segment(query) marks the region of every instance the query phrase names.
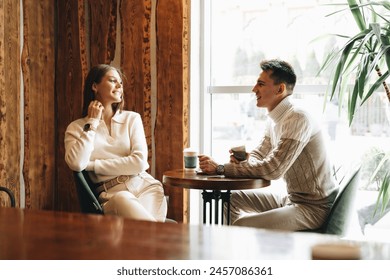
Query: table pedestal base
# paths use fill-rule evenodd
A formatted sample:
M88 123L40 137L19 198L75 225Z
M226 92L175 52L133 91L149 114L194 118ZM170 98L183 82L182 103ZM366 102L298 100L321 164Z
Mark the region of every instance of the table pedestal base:
M207 203L209 203L209 224L212 224L212 212L213 214L212 200L214 200L214 224L219 224L219 201L223 202L222 203L221 212L221 223L223 226L224 222L224 205L226 204L227 207L226 212L227 210L226 217L226 225L230 225L230 201L231 191L229 190L223 192L218 190L206 191L208 190L203 190L202 194L203 202L203 223L206 224L206 213Z

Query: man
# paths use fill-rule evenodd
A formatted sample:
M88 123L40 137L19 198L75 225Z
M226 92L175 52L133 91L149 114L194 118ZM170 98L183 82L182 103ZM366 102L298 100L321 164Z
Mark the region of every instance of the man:
M246 177L263 178L269 180L275 180L283 177L286 183L287 195L282 195L262 189L254 191L241 191L232 193L231 202L231 209L232 224L243 226L294 231L319 228L326 219L337 192L331 168L320 127L306 111L298 108L292 102L291 97L296 81L296 76L291 65L284 61L278 60L262 61L260 65L262 71L252 91L256 94L257 106L267 108L269 118L263 139L258 147L249 153L245 161L238 161L231 154L230 162L220 165L207 155L199 155L199 164L202 171L208 174L222 174L229 177ZM250 214L241 215L243 211Z

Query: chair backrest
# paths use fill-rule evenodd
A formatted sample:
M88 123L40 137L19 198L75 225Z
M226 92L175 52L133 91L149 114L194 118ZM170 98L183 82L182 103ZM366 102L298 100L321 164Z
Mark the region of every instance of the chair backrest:
M354 204L359 181L361 167L359 165L354 167L353 167L349 173L345 175L340 185L338 194L335 200L331 210L328 216L327 220L321 228L319 232L330 234L340 235L341 236L345 234L348 229L353 211Z
M5 187L0 186L0 191L7 193L8 196L10 200L10 203L11 207L15 207L16 205L15 198L13 192L9 189Z
M92 190L94 185L90 179L86 170L79 172L74 171L73 174L75 179L77 190L78 197L80 205L80 208L83 213L103 214L103 210L95 195Z

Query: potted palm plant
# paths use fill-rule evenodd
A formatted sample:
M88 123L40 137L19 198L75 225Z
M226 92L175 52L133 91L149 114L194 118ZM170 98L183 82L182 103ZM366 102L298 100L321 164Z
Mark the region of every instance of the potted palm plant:
M330 90L330 99L336 97L340 100L347 100L348 115L350 126L358 108L375 94L380 87L382 86L388 99L386 103L390 103L390 90L386 81L390 75L390 1L365 1L347 0L343 8L337 12L349 10L358 28L357 34L348 38L348 40L340 50L335 50L330 53L322 66L321 70L332 68L333 72ZM381 205L382 211L386 208L390 198L390 171L387 171L380 185L377 206ZM381 161L371 176L372 180L375 180L377 174L385 163L390 160L390 154L386 154ZM353 80L352 87L347 87ZM349 96L343 96L346 92Z

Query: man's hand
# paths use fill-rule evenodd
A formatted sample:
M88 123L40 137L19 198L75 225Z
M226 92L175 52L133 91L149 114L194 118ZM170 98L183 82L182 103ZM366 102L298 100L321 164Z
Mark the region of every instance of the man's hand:
M229 150L230 156L230 163L235 163L237 164L241 162L241 160L239 160L233 155L233 151L231 150ZM246 153L246 159L244 160L248 160L248 159L250 155L249 153Z
M202 171L203 172L211 175L216 174L216 169L218 165L211 157L204 155L200 155L198 156L199 160L199 166Z

